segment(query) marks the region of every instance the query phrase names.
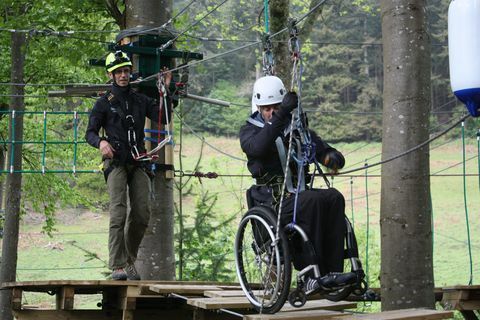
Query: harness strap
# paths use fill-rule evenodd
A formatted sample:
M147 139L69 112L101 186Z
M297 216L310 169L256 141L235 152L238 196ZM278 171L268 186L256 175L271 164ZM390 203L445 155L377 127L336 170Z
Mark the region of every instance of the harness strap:
M257 120L252 118L248 118L247 122L248 122L258 127L263 128L265 124Z
M287 156L283 142L283 141L279 136L275 141L280 160L284 174L287 167L286 160L287 162ZM287 170L287 174L286 187L288 192L293 193L295 192L295 188L293 186L292 178L290 170Z
M125 129L127 129L127 136L128 142L130 149L131 154L134 160L138 160L140 156L141 156L137 146L137 140L135 128L135 121L133 115L132 108L130 108L128 101L125 101L125 110L123 110L122 106L119 100L115 96L112 92L109 92L107 99L112 107L114 107L122 119L122 123ZM120 107L115 106L116 102L120 104Z

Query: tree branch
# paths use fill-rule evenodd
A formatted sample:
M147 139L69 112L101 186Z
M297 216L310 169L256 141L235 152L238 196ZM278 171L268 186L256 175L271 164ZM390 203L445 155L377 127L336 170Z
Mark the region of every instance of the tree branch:
M306 19L300 31L300 33L304 39L308 38L313 28L314 24L317 19L321 14L323 10L323 8L319 8L310 14ZM311 10L318 4L320 0L311 0L309 10Z
M118 4L119 0L104 0L105 6L107 11L114 19L117 24L120 28L121 29L125 29L125 13L120 11Z

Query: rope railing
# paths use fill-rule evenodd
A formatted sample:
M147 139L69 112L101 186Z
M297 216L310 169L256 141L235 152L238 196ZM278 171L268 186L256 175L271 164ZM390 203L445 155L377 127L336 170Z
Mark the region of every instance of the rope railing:
M88 115L90 112L74 111L21 111L9 110L7 111L0 111L0 115L9 115L10 119L10 126L11 132L15 132L15 126L19 115L23 116L26 115L40 115L44 118L41 123L43 127L42 130L42 138L38 140L16 140L13 136L8 139L1 142L4 145L10 146L11 149L8 169L1 169L0 173L39 173L43 174L48 173L96 173L100 170L78 170L77 166L78 148L79 144L86 144L85 140L79 140L78 135L79 115ZM17 145L41 145L41 169L25 169L19 170L15 169L15 154L14 150ZM72 116L73 126L73 136L71 141L61 140L48 140L48 115L59 115ZM73 149L73 156L71 169L47 169L47 151L49 145L71 145Z

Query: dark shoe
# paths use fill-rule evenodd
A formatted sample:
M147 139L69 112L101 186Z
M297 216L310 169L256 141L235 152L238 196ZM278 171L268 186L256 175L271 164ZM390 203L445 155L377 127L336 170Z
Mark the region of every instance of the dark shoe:
M114 269L111 275L112 280L127 280L127 274L124 268L116 268L118 269Z
M128 264L125 268L126 275L128 280L141 280L141 279L134 265L135 264Z
M336 289L354 284L357 280L357 276L355 272L342 273L332 272L318 279L319 284L322 288L327 290Z

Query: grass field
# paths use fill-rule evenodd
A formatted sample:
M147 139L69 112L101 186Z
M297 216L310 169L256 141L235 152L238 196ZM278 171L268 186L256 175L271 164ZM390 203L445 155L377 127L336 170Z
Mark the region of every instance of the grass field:
M107 236L108 214L103 212L93 212L72 209L58 211L56 231L51 238L41 233L42 217L29 212L22 222L18 264L18 281L61 279L104 279L105 265L107 258ZM432 176L431 180L434 226L434 267L436 286L468 284L470 268L463 186L463 176ZM377 166L368 170L356 172L356 177L336 177L332 184L344 194L347 206L346 213L354 223L364 265L368 263L368 275L372 286L378 286L380 255L379 219L380 213L380 177L381 167ZM249 177L221 177L214 179L191 179L195 194L183 199L184 214L188 216L187 223L192 219L196 197L202 189L218 195L214 213L220 218L235 214L240 218L245 209L244 192L254 181ZM195 164L199 162L198 171L207 172L212 171L220 174L231 174L248 175L245 162L231 158L202 143L197 137L189 135L183 138L182 167L179 162L179 146L177 141L175 167L187 173L194 169ZM467 203L473 262L473 283L480 283L480 205L479 176L466 177ZM439 174L462 174L462 146L459 140L435 142L431 147L431 173L456 165ZM335 145L347 156L346 170L363 166L365 162L374 163L380 160L381 143L353 143ZM225 153L240 158L244 158L236 138L206 137L208 143ZM477 154L477 141L470 138L467 142L467 159ZM478 174L477 158L467 162L466 173ZM83 251L79 247L95 252L100 259L87 260ZM39 303L41 299L29 295L30 303ZM231 261L232 279L235 280L234 265ZM227 250L233 251L233 232L230 236L232 244ZM202 157L199 161L199 156L203 145ZM323 181L316 179L319 187ZM180 201L177 193L174 201ZM368 258L366 255L368 239ZM231 223L236 224L238 219Z

